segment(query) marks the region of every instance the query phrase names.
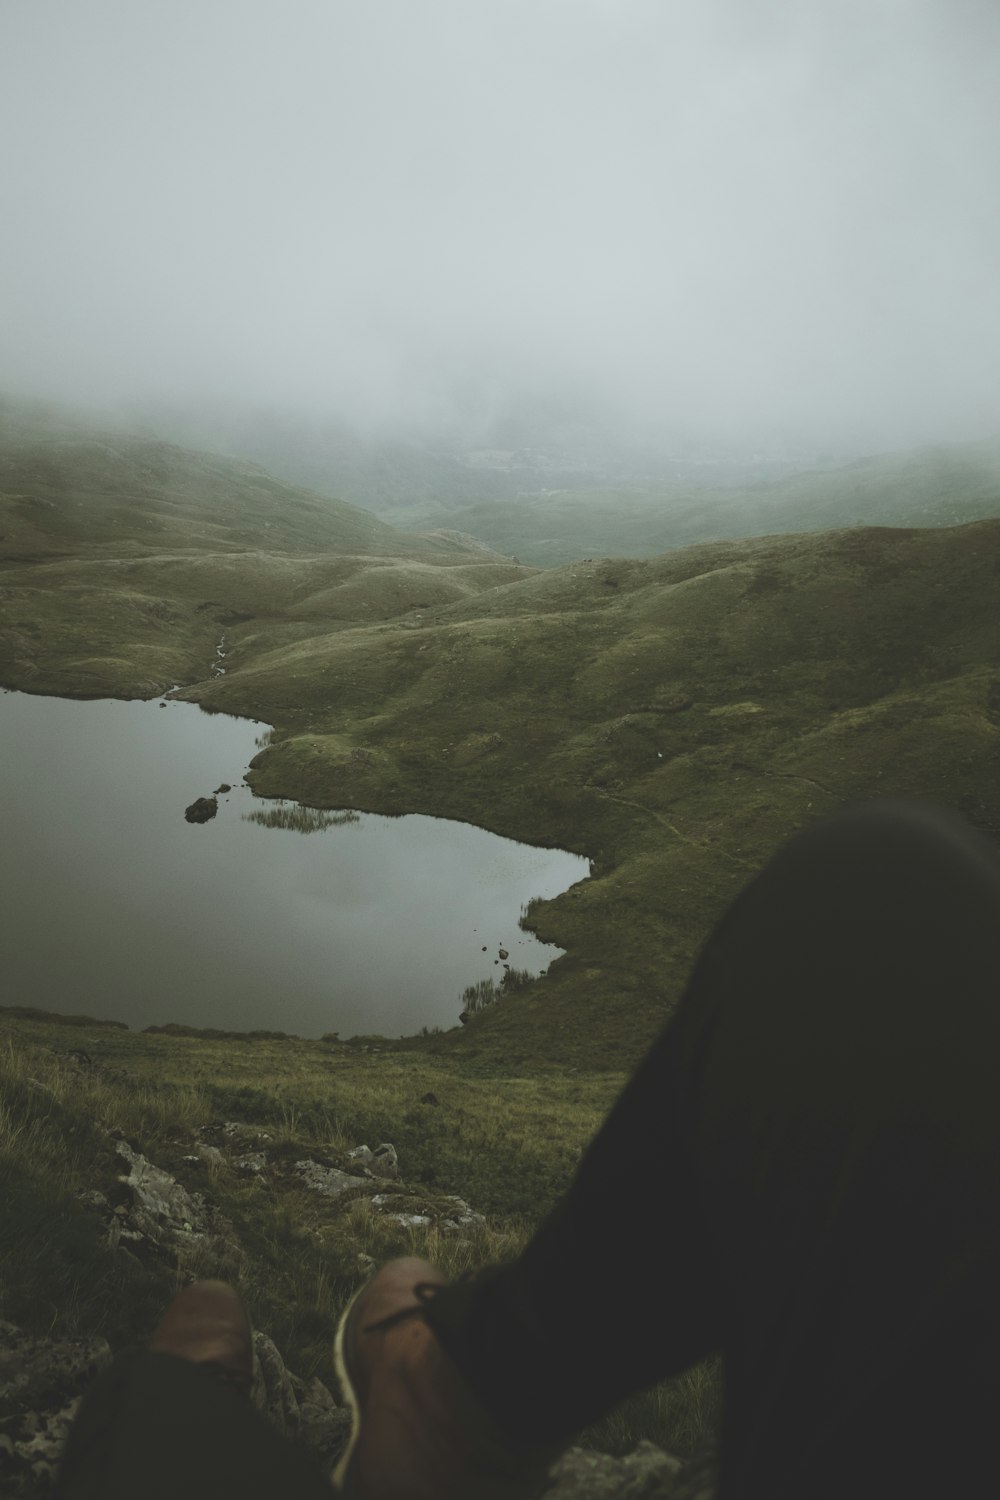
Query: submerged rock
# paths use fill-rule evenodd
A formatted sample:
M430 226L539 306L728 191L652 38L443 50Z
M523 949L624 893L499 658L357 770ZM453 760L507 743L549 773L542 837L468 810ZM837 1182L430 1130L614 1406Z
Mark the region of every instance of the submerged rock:
M192 823L204 823L216 816L218 809L217 797L214 795L210 797L202 797L197 799L185 809L185 819Z

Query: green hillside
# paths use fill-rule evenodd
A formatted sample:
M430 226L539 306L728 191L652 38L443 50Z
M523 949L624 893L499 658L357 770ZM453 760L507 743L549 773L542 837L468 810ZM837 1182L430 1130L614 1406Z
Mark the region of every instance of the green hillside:
M475 543L458 544L445 538L406 537L365 510L277 480L255 464L118 432L94 430L69 413L0 399L0 546L7 561L109 553L124 556L192 549L239 553L256 547L278 552L310 550L442 560L475 550Z
M0 573L6 585L0 607L0 656L8 682L36 691L88 696L146 696L208 676L221 630L240 626L245 638L263 629L270 644L295 635L297 622L376 620L457 600L528 572L473 540L447 532L407 536L364 510L284 484L252 464L87 426L70 413L8 401L0 404Z

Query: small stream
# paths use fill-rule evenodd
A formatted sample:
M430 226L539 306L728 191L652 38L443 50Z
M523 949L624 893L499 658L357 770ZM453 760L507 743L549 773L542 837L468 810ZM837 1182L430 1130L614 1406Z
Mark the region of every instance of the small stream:
M227 652L225 646L226 637L224 632L216 648L216 660L212 663L209 674L213 677L219 677L225 675L225 667L224 663Z

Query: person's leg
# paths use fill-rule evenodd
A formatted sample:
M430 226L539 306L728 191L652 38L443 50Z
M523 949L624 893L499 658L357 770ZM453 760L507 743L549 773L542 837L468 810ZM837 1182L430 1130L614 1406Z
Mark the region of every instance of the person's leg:
M238 1495L241 1500L318 1500L331 1494L330 1483L313 1458L275 1430L249 1403L253 1366L252 1329L237 1291L227 1283L201 1280L175 1296L147 1348L124 1351L85 1393L69 1434L57 1478L53 1500L219 1500L219 1496Z
M279 1433L245 1398L213 1376L212 1370L176 1356L137 1349L120 1355L85 1394L66 1443L53 1500L218 1500L227 1495L246 1500L330 1500L331 1486L313 1456Z
M981 1299L996 1276L1000 955L1000 855L995 844L956 815L931 804L890 800L851 806L794 837L740 895L708 938L677 1010L627 1086L585 1156L566 1197L515 1264L440 1292L428 1305L426 1319L484 1404L514 1438L537 1443L573 1433L625 1395L720 1349L727 1357L723 1475L730 1494L773 1492L776 1454L790 1473L842 1438L854 1402L892 1379L892 1367L939 1341L948 1298L979 1299L980 1324L993 1315ZM975 1369L974 1336L965 1330L966 1369Z

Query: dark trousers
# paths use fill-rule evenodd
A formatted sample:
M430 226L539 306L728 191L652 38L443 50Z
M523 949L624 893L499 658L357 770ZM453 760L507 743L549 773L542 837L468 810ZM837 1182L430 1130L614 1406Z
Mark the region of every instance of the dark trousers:
M430 1304L429 1321L508 1432L524 1441L558 1439L607 1411L618 1399L720 1351L726 1372L719 1500L809 1500L972 1493L994 1469L1000 1401L1000 848L957 815L926 803L888 799L848 807L792 839L742 892L707 940L679 1006L596 1135L565 1198L517 1262L477 1288L450 1287Z
M678 1007L594 1138L564 1199L516 1263L445 1289L428 1304L427 1320L516 1446L566 1439L625 1396L721 1351L726 1373L720 1500L941 1496L981 1482L979 1464L989 1461L1000 1393L994 1369L1000 1332L1000 852L956 814L926 803L889 800L850 806L793 838L740 895L708 938ZM63 1464L59 1500L132 1496L313 1496L318 1479L294 1472L292 1448L203 1372L163 1356L138 1356L131 1368L108 1371L81 1406Z
M53 1500L331 1500L332 1487L314 1455L281 1434L239 1394L207 1368L173 1355L137 1349L122 1353L86 1392L68 1436Z

